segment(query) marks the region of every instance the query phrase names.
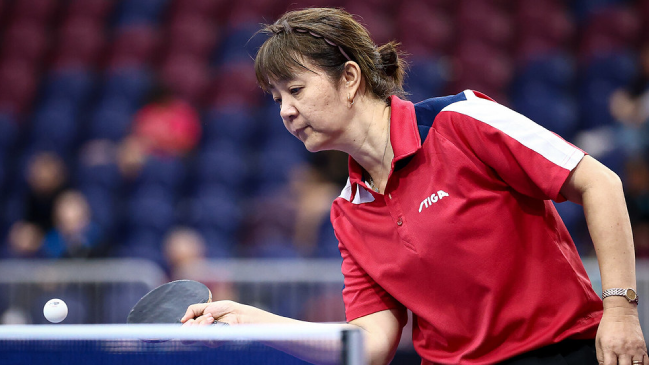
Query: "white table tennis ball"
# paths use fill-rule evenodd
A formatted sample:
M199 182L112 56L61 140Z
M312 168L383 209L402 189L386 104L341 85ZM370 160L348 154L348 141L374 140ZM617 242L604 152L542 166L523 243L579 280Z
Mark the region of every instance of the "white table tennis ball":
M58 323L64 320L67 316L68 312L68 308L66 304L63 300L54 298L48 301L45 305L43 309L43 314L47 320L53 323Z

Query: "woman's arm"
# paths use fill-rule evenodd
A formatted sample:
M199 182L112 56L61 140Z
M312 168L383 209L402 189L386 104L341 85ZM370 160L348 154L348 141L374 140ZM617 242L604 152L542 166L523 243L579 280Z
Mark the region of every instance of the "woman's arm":
M374 313L351 321L349 325L363 329L366 358L369 364L388 364L394 356L401 336L401 332L408 319L405 310L392 309ZM219 301L211 303L191 305L181 320L185 326L212 324L215 320L231 324L276 323L280 324L323 325L329 324L316 324L280 316L254 307L231 301ZM318 349L308 348L297 348L293 346L289 348L277 348L309 361L319 361L318 357L308 360L309 354L316 353ZM338 326L340 324L330 324Z
M561 194L570 201L583 205L588 227L595 249L599 264L603 289L618 288L636 288L634 247L630 222L620 179L616 174L590 156L585 156L571 173L561 190ZM623 363L644 359L644 365L649 364L646 346L639 323L637 305L629 302L623 297L616 296L604 298L604 312L597 336L597 356L602 364L617 364L618 358Z

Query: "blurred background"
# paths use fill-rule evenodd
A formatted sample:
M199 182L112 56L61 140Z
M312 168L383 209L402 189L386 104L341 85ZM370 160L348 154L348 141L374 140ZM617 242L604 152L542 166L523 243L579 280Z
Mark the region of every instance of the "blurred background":
M122 323L126 310L151 286L169 279L191 276L214 284L218 297L268 303L258 298L289 298L281 289L270 289L272 279L286 271L306 279L294 292L302 306L265 304L268 308L288 315L319 320L343 320L337 243L329 222L329 207L347 180L346 156L336 153L309 154L300 142L284 130L276 104L256 86L252 59L265 37L255 34L261 23L270 23L287 10L318 6L342 6L367 27L379 45L393 39L401 42L411 68L405 85L412 101L459 92L470 87L527 116L593 155L623 177L639 259L649 256L649 0L246 0L0 0L0 278L0 315L3 323L42 323L40 311L48 293L62 293L102 279L118 283L109 290L95 284L91 294L69 294L87 313L68 319L71 323ZM581 208L573 203L556 204L585 261L594 255ZM332 271L333 289L322 290L316 299L305 290ZM255 282L262 292L257 299L245 297L252 289L240 289ZM119 284L141 279L139 290ZM323 315L322 307L331 308L331 314ZM36 311L29 307L40 297ZM114 307L114 314L99 315Z

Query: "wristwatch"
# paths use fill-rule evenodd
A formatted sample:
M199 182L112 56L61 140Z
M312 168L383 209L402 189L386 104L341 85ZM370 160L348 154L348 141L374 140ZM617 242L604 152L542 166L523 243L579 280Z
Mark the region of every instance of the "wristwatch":
M603 291L602 295L602 299L611 296L622 296L626 298L629 303L633 302L638 304L639 299L637 294L635 290L631 288L611 288Z

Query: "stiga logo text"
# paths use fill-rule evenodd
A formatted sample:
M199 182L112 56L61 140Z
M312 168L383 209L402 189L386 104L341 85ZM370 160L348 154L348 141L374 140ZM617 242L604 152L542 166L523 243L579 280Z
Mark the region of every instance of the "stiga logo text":
M419 213L421 213L424 208L428 208L428 207L442 199L443 197L447 197L450 195L442 190L440 190L435 193L431 194L430 196L425 198L421 203L419 209Z

